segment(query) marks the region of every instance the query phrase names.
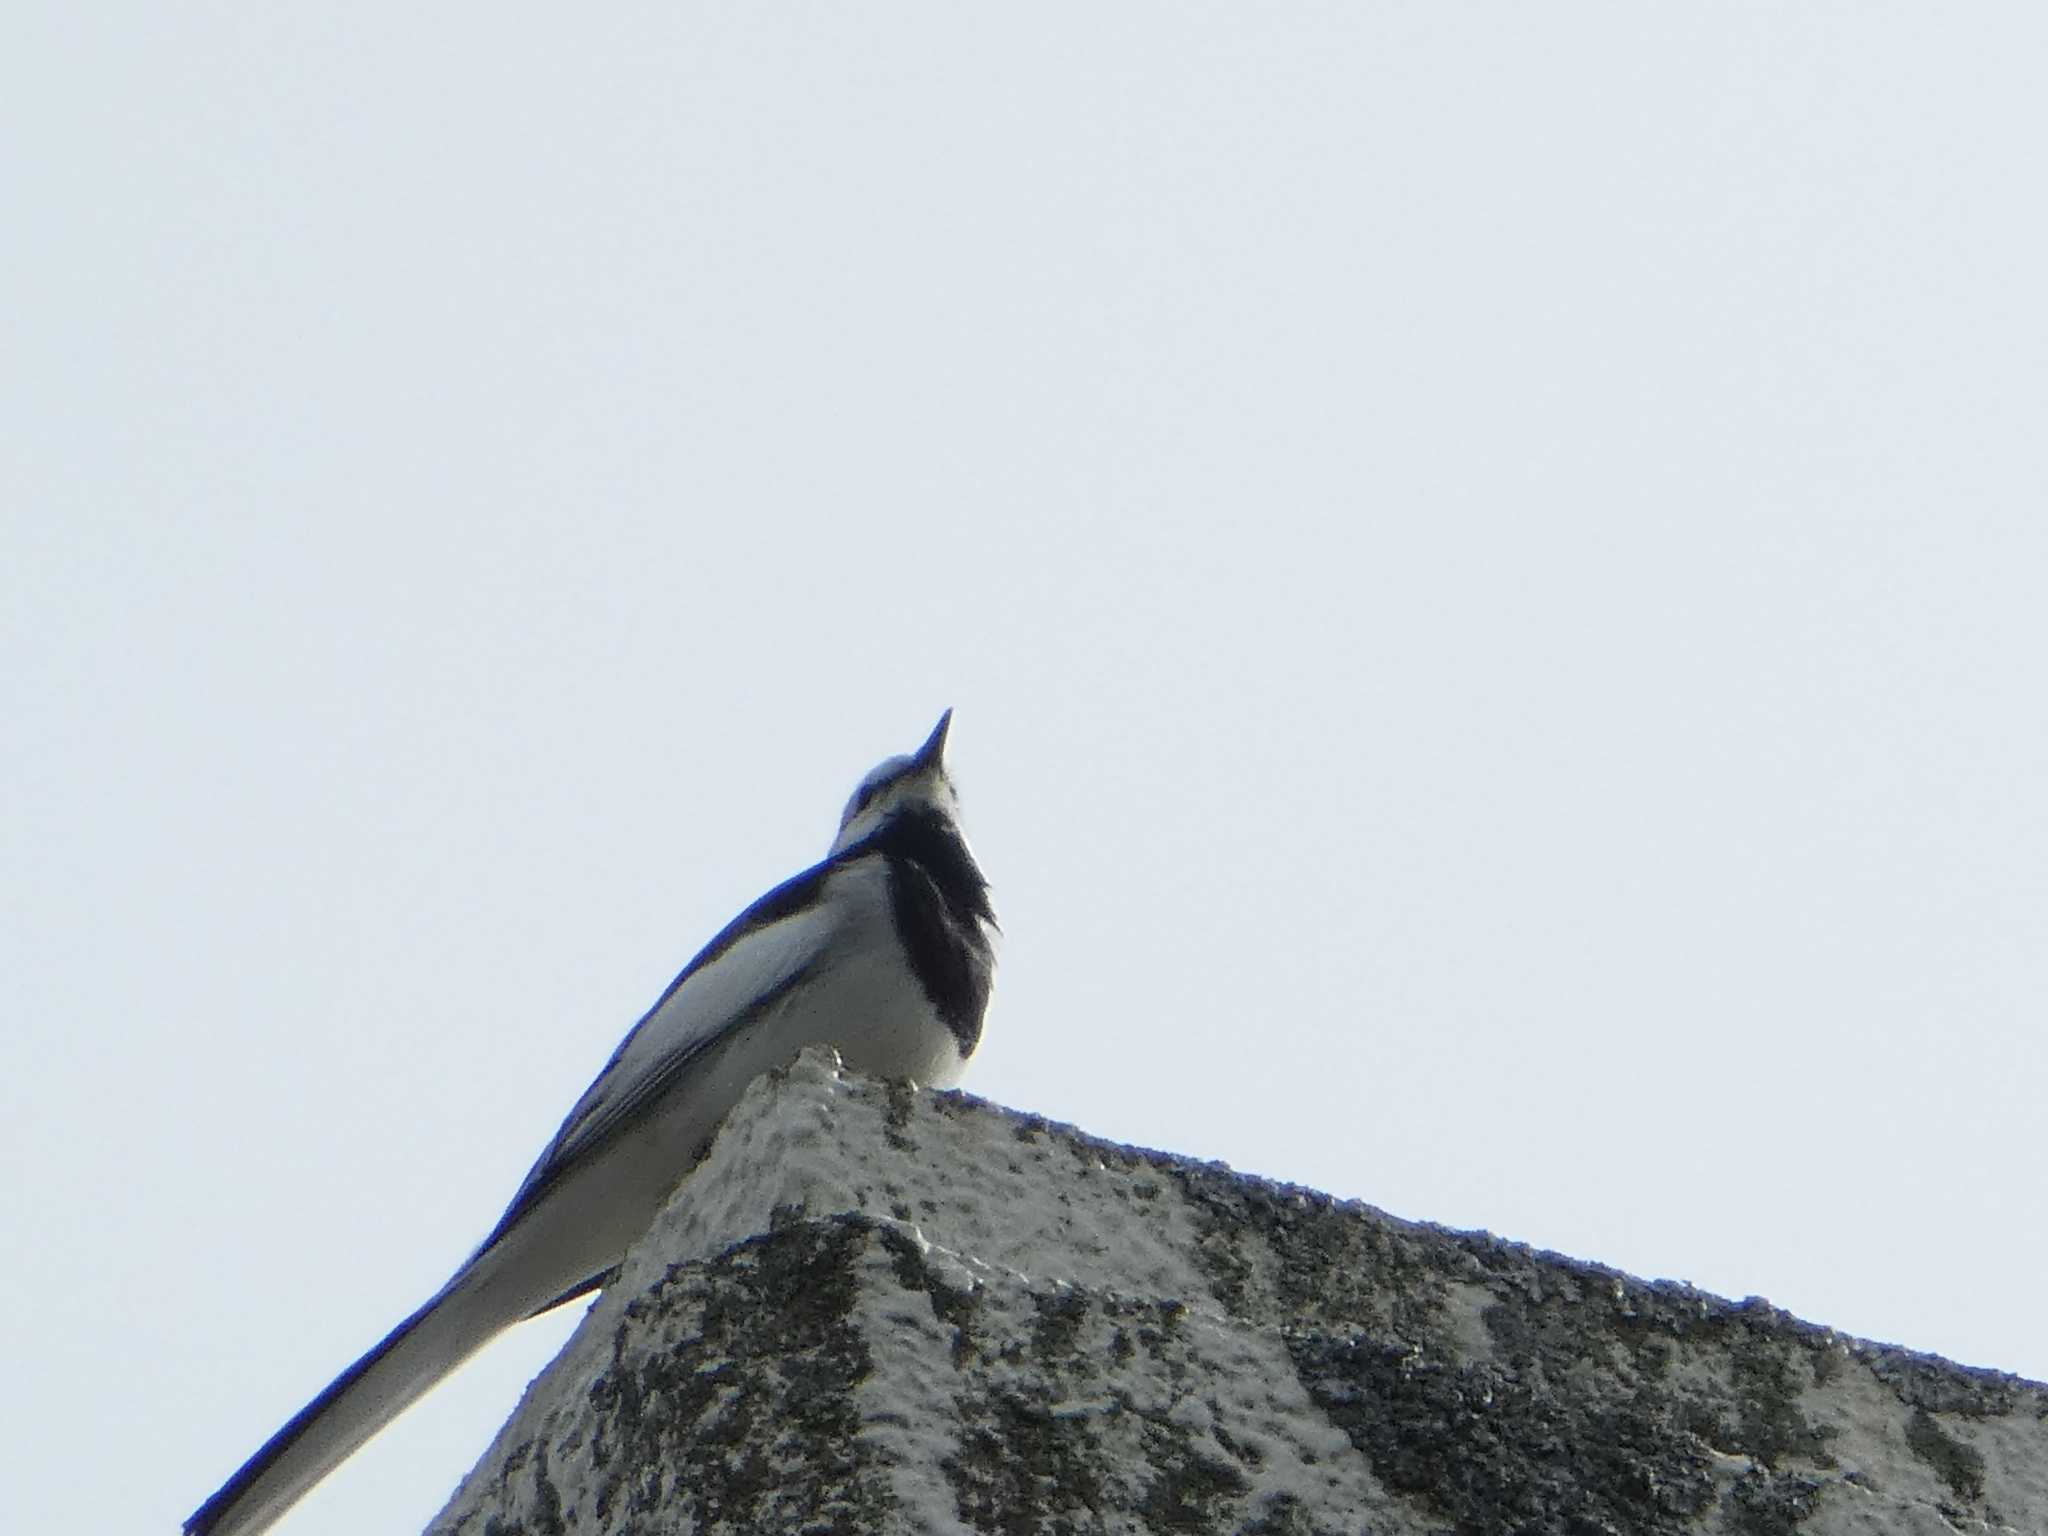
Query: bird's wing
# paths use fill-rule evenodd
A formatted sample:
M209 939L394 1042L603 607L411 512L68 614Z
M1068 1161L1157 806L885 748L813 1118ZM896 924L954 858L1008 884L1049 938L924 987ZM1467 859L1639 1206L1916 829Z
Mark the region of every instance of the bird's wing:
M532 1208L567 1168L634 1121L707 1051L755 1013L802 980L812 965L831 948L844 916L831 904L817 899L839 860L828 860L779 885L749 906L695 956L630 1032L566 1118L553 1140L530 1170L498 1224L477 1251L487 1249Z
M185 1525L186 1536L242 1536L266 1526L337 1465L468 1356L545 1297L522 1292L537 1254L505 1238L564 1175L637 1117L728 1032L802 979L810 965L835 944L844 909L817 900L834 865L829 861L779 886L749 907L696 956L628 1035L533 1167L499 1225L440 1293L353 1365L277 1433Z

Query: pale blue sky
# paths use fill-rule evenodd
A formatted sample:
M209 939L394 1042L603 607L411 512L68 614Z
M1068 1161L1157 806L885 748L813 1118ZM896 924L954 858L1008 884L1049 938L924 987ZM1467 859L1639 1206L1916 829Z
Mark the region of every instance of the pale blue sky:
M168 1530L302 1402L432 1290L483 1233L569 1104L672 972L741 904L822 852L858 775L958 707L952 755L1009 936L987 1045L966 1086L1018 1108L1626 1268L1771 1300L1841 1328L2046 1377L2042 1150L2048 891L2048 302L2040 172L2048 11L2025 5L1172 5L454 7L28 7L0 54L0 422L0 886L10 1018L0 1053L0 1248L18 1256L0 1337L20 1414L0 1450L22 1530ZM575 1314L508 1339L389 1432L279 1528L287 1536L415 1528L437 1509Z

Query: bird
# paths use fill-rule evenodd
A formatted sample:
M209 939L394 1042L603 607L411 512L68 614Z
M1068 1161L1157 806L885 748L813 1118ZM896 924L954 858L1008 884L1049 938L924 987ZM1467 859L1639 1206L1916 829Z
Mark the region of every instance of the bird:
M953 710L948 709L917 751L882 761L854 789L826 857L758 898L703 947L626 1036L522 1181L499 1222L441 1289L340 1375L242 1465L183 1525L184 1536L250 1536L269 1527L330 1472L500 1332L604 1286L703 1153L721 1120L753 1079L813 1044L830 1044L855 1072L942 1088L956 1084L980 1041L993 981L998 928L989 886L962 832L957 795L944 759Z

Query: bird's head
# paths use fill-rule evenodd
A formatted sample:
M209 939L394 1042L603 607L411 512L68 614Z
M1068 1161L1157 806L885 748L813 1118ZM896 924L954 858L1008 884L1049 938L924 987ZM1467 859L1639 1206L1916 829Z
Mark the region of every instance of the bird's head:
M943 759L952 711L947 709L924 743L914 753L885 760L865 776L847 803L831 852L835 854L871 835L893 815L918 807L933 809L948 822L958 823L958 800Z

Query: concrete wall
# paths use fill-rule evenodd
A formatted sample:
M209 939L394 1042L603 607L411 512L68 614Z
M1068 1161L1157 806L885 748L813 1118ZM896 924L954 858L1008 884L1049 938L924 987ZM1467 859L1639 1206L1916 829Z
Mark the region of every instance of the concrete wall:
M1116 1146L958 1095L930 1096L841 1075L817 1052L751 1090L710 1153L431 1530L435 1533L936 1532L1551 1533L2048 1531L2048 1388L1836 1335L1778 1311L1434 1227L1157 1153Z

